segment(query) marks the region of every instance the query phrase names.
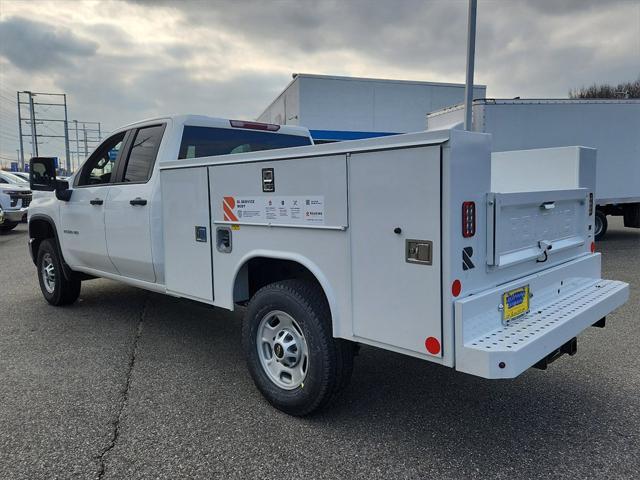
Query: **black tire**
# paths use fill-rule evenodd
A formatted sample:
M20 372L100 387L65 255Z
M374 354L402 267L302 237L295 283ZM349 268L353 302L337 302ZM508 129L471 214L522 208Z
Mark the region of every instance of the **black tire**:
M0 234L3 234L8 232L14 229L18 224L17 222L10 222L6 221L1 225L0 226Z
M327 301L321 289L315 283L295 279L278 282L265 286L254 295L249 304L244 319L242 333L243 348L249 370L256 386L271 405L286 413L297 416L307 415L326 406L348 385L353 368L354 344L345 340L337 339L332 336L331 314ZM293 318L299 327L306 343L307 353L306 375L301 385L291 389L282 388L272 379L263 366L257 340L263 320L273 311L283 312Z
M608 222L605 214L597 209L595 215L594 230L595 228L595 240L601 240L605 236L608 226Z
M61 259L53 239L46 239L41 242L39 246L36 266L40 287L43 295L49 304L56 306L68 305L75 302L79 296L81 288L81 281L77 279L68 279L64 276ZM53 270L53 283L51 280L45 281L44 269L50 265Z

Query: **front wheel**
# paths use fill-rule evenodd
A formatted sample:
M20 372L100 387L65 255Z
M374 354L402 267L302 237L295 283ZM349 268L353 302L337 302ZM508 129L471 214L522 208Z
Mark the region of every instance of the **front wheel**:
M333 400L349 381L353 366L353 343L332 337L330 310L322 291L315 284L295 279L270 284L258 291L251 300L246 311L242 332L243 348L251 375L258 389L273 406L291 415L304 416L323 407Z
M48 239L42 241L38 250L37 262L38 276L41 290L48 303L56 306L72 304L76 301L80 293L81 285L81 281L77 279L66 279L62 267L62 260L55 245L52 240Z

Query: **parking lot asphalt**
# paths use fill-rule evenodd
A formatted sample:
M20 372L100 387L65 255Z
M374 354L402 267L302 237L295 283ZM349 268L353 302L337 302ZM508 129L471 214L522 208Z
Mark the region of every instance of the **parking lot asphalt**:
M606 240L597 245L603 256L603 276L631 283L631 300L607 319L606 329L591 328L578 338L578 355L557 360L546 372L531 369L513 381L483 380L416 359L364 346L356 360L353 380L341 399L328 410L307 419L292 418L271 408L253 386L240 351L240 314L204 307L100 279L83 283L80 300L72 306L54 309L43 300L26 247L26 225L0 238L0 479L244 478L305 479L364 478L640 478L640 230L624 229L614 217Z

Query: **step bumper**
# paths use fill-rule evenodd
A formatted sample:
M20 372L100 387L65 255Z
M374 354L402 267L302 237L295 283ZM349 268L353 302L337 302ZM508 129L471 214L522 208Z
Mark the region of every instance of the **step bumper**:
M514 378L552 353L593 324L626 302L629 295L629 285L623 282L590 278L570 277L562 281L562 294L550 296L549 289L555 294L557 284L539 284L540 279L531 281L534 285L538 283L540 293L547 301L532 303L530 312L505 324L500 320L495 322L497 306L503 289L497 289L456 302L455 308L457 335L461 333L456 344L456 370L490 379ZM490 311L486 308L488 304L492 305Z

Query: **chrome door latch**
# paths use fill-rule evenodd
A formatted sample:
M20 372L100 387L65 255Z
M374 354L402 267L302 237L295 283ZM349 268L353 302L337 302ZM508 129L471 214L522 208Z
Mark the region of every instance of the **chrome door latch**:
M405 243L406 247L406 262L427 265L432 265L432 254L433 246L432 241L426 240L407 239Z

